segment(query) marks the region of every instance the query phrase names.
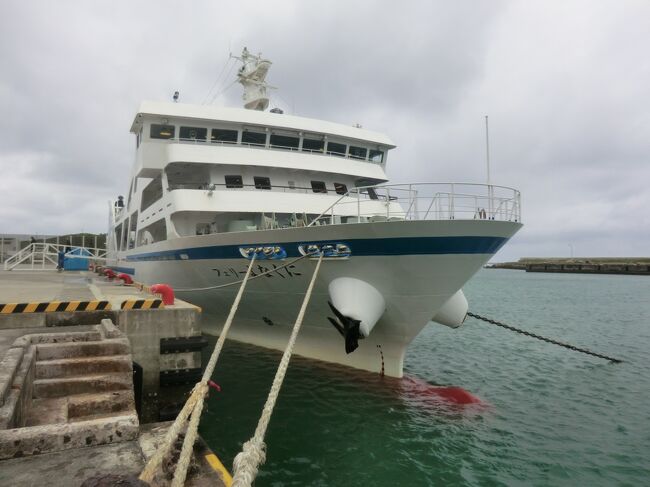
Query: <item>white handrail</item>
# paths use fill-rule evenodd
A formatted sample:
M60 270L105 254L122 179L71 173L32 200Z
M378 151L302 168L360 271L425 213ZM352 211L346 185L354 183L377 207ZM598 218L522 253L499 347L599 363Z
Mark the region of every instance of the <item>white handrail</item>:
M359 224L371 217L390 219L395 218L414 220L441 219L483 219L521 222L520 207L520 192L514 188L476 183L457 183L423 183L389 184L353 188L329 206L308 225L313 226L328 213L330 223L334 223L336 215L354 217ZM418 211L419 201L424 201L426 210ZM355 201L356 211L349 206ZM352 199L356 193L356 201Z
M11 270L29 260L31 270L36 269L35 265L40 265L40 269L46 269L46 260L56 268L59 254L63 250L66 258L82 258L94 260L106 260L106 249L95 248L91 247L66 245L67 244L43 243L36 242L30 244L9 258L4 263L4 270ZM72 253L80 249L82 250L79 255Z

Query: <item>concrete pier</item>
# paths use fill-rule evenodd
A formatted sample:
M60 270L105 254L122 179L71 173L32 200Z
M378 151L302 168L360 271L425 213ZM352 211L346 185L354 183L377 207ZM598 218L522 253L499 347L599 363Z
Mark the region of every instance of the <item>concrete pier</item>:
M171 406L165 403L165 394L161 395L161 389L195 383L201 375L201 348L208 342L202 337L199 323L201 308L177 299L174 304L160 309L120 309L124 301L150 299L154 297L137 289L89 272L15 271L0 271L0 305L10 303L72 303L68 308L79 302L108 302L110 309L86 311L72 311L0 313L0 358L16 337L27 333L56 331L61 327L99 324L102 319L110 319L130 340L133 361L142 368L142 393L146 407L141 413L146 422L159 420L159 410L168 410Z
M123 303L152 298L134 288L111 282L90 272L0 271L0 486L43 485L119 485L120 478L131 476L132 485L139 485L136 478L169 424L156 422L170 386L190 388L200 376L202 339L199 327L199 307L177 300L174 305L158 309L126 309ZM200 441L195 448L195 459L186 485L224 485L214 466L220 463ZM165 485L172 476L163 471L157 485ZM139 416L135 408L140 398L143 406Z

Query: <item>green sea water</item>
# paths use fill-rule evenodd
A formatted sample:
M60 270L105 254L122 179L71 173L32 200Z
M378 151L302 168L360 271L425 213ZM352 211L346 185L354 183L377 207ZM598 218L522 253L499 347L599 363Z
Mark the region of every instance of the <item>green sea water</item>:
M294 356L267 434L267 460L261 469L255 486L359 486L500 485L573 486L650 485L650 278L643 276L595 276L575 274L542 274L503 270L483 270L464 288L472 311L548 336L625 360L624 364L615 364L550 345L469 318L461 328L454 330L430 323L408 348L404 374L436 384L461 386L484 400L485 406L451 407L413 393L400 381ZM228 341L214 375L223 392L211 394L201 425L202 436L230 469L234 457L254 430L280 358L280 353Z

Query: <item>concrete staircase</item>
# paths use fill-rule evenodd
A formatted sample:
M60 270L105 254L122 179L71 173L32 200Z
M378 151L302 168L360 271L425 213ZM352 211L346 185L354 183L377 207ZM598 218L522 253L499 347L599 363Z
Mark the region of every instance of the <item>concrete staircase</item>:
M132 361L129 342L109 320L104 320L90 331L53 333L22 336L9 351L14 360L22 352L23 363L16 364L12 392L20 391L20 397L13 397L13 411L6 409L12 405L11 399L3 405L6 430L0 423L0 459L66 449L136 439L138 432L138 423L133 390Z

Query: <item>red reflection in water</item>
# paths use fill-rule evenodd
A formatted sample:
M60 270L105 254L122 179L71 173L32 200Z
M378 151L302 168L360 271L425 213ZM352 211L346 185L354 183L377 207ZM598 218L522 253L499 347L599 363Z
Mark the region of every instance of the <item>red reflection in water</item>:
M400 392L408 399L412 399L418 402L430 402L444 403L456 405L468 405L472 404L485 405L481 399L460 387L454 386L437 386L430 384L423 380L414 377L404 376L400 381Z

